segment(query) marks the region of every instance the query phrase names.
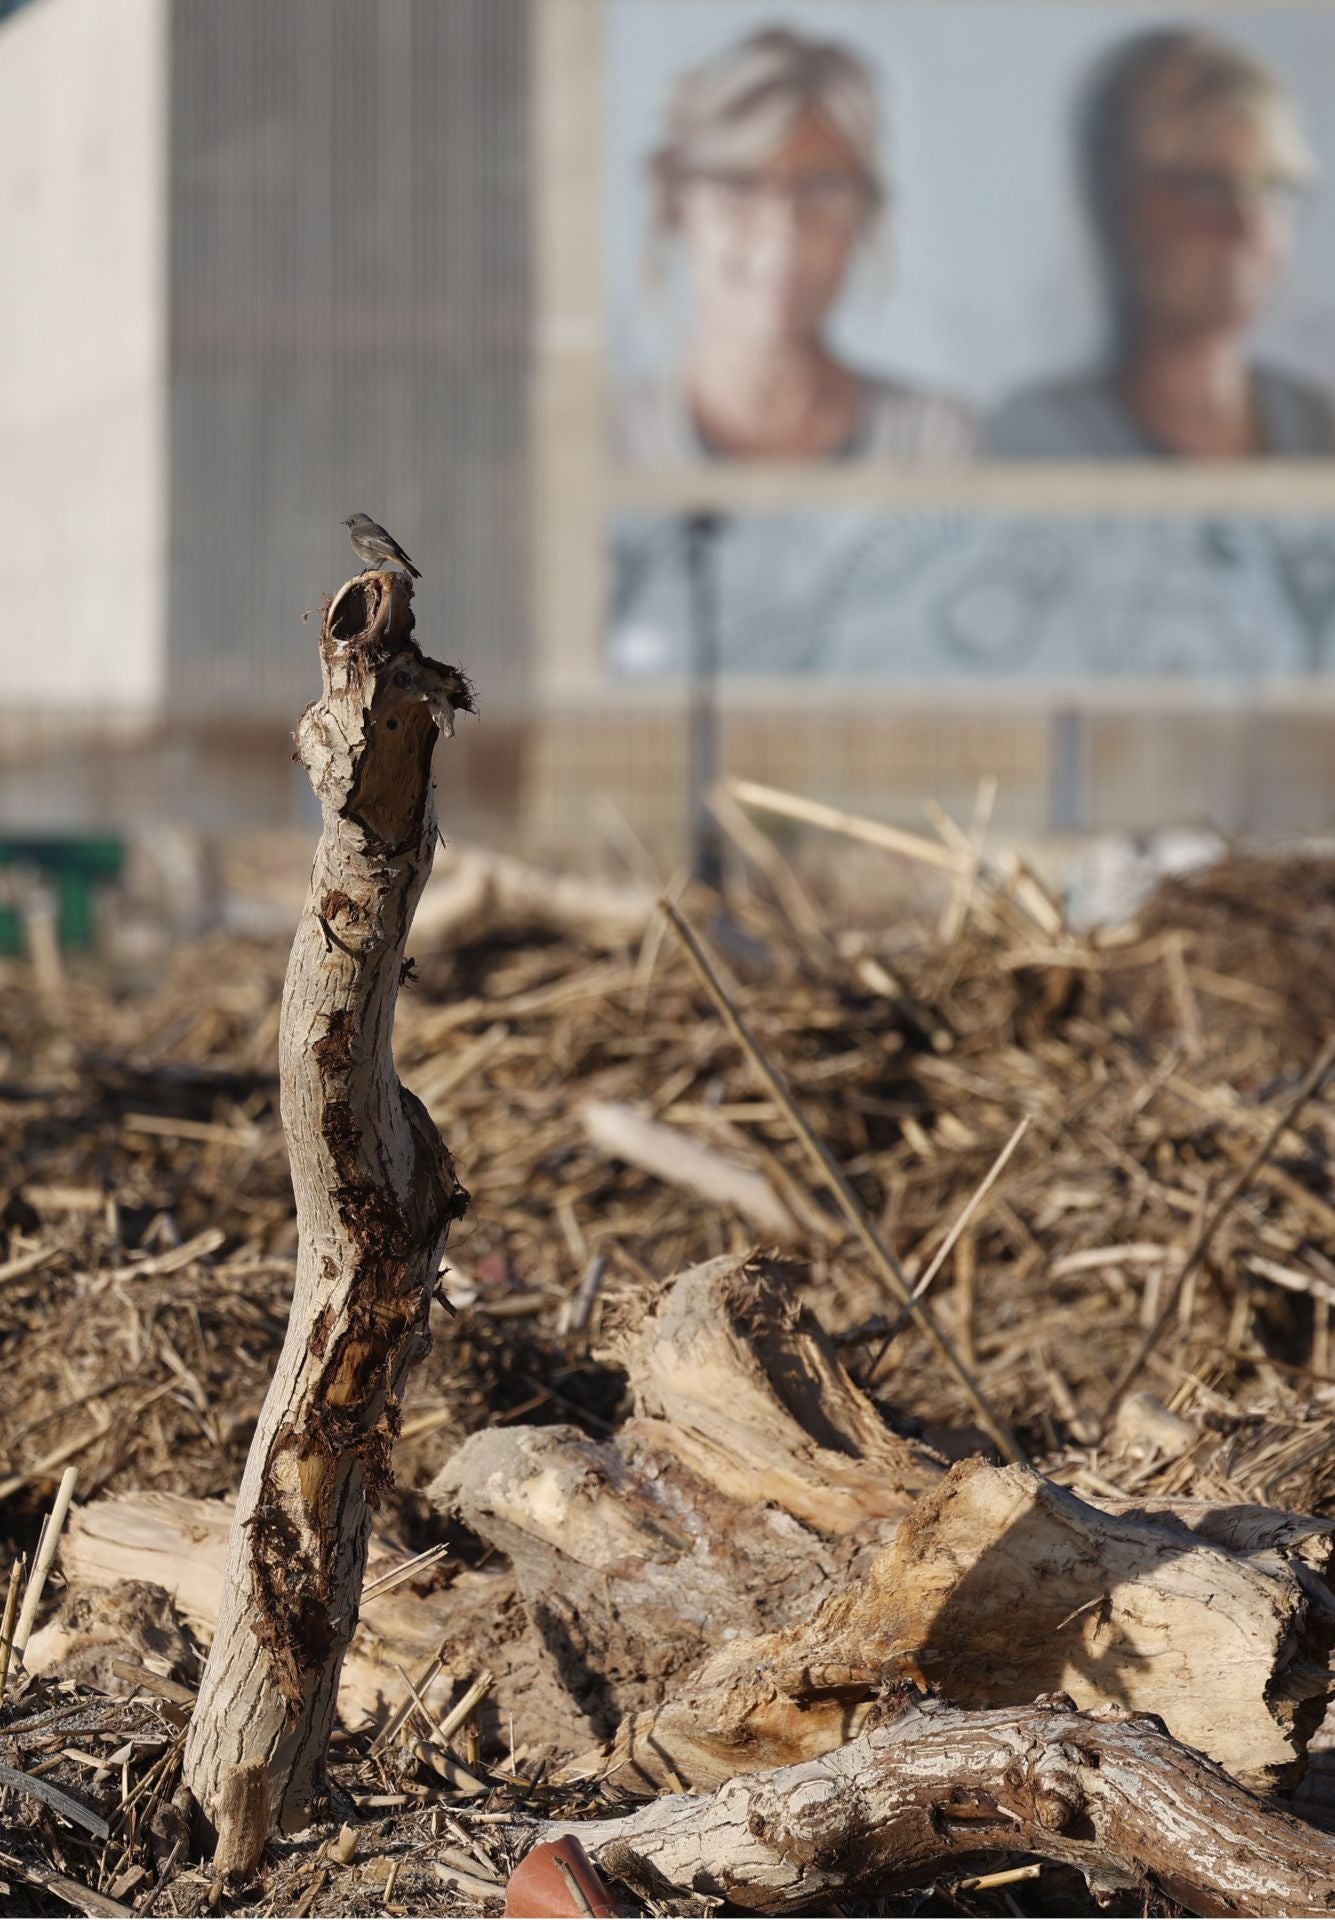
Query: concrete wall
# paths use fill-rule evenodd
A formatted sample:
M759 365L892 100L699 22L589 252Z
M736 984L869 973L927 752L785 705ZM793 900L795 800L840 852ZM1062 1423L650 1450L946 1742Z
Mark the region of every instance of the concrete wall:
M5 263L6 296L0 302L0 525L7 568L1 646L9 723L25 711L64 715L99 704L130 712L154 705L163 688L165 397L165 116L166 0L39 0L0 25L0 257Z

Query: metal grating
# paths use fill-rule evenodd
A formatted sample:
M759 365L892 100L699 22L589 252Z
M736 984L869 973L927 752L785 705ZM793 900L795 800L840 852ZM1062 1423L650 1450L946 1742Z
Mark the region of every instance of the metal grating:
M527 429L530 332L528 0L238 0L217 7L173 0L169 179L170 439L168 706L176 717L232 719L296 712L313 687L314 644L300 617L356 568L340 520L364 509L393 529L425 573L417 598L419 633L429 649L470 668L488 710L521 706L529 682Z

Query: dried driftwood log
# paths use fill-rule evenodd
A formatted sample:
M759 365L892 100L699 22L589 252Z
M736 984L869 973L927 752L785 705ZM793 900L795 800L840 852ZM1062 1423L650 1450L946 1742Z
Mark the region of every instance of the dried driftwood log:
M1109 1703L1161 1716L1175 1736L1209 1754L1239 1780L1262 1791L1292 1783L1325 1707L1335 1607L1313 1559L1328 1567L1335 1526L1251 1510L1106 1515L1026 1469L962 1462L916 1508L869 1568L798 1625L724 1646L661 1703L623 1722L610 1751L578 1766L642 1785L714 1786L743 1766L787 1764L828 1751L857 1730L883 1684L902 1676L929 1683L964 1707L1015 1706L1060 1689L1088 1708Z
M624 1351L641 1431L649 1443L671 1454L738 1503L773 1503L819 1533L834 1536L902 1518L920 1493L939 1482L945 1465L930 1449L894 1434L848 1374L827 1334L779 1264L755 1258L724 1257L690 1270L675 1282L656 1311L628 1342Z
M208 1818L216 1816L231 1769L260 1758L267 1765L269 1821L281 1831L306 1824L319 1789L342 1660L357 1620L373 1502L386 1483L405 1374L429 1346L428 1315L448 1227L467 1202L427 1110L398 1082L390 1039L408 928L431 865L438 830L431 775L434 745L472 695L459 672L425 658L412 636L411 583L404 574L363 573L344 587L326 612L320 642L323 691L298 723L296 747L321 803L323 822L309 893L289 961L280 1026L280 1086L300 1237L294 1297L285 1344L256 1431L236 1507L222 1606L186 1749L185 1778Z
M945 1467L928 1450L893 1435L848 1376L825 1333L774 1262L728 1257L692 1270L679 1279L625 1353L640 1414L622 1428L614 1443L595 1443L571 1428L507 1428L472 1435L428 1489L441 1511L457 1515L510 1558L535 1628L600 1731L610 1734L623 1713L659 1699L667 1685L723 1642L801 1619L850 1573L895 1517L910 1512L915 1492L938 1481Z
M73 1511L61 1544L61 1563L68 1599L60 1615L34 1636L29 1661L36 1671L58 1671L95 1639L118 1651L133 1649L110 1596L126 1591L122 1583L144 1584L146 1591L169 1596L187 1626L207 1645L216 1633L234 1511L233 1503L156 1491L112 1495ZM357 1634L345 1657L337 1701L344 1723L356 1728L382 1716L401 1688L397 1669L418 1670L439 1644L458 1601L443 1592L421 1596L404 1584L363 1603ZM372 1537L367 1560L367 1580L383 1575L405 1558L405 1551ZM108 1600L94 1610L74 1611L75 1598L109 1588Z
M338 1694L338 1718L353 1731L379 1726L409 1697L403 1674L414 1675L439 1705L442 1688L464 1687L486 1666L495 1680L479 1714L485 1726L533 1751L581 1752L605 1730L587 1717L561 1683L553 1658L530 1631L511 1571L496 1557L486 1567L455 1572L447 1588L402 1582L363 1596L356 1632L344 1658ZM114 1679L117 1665L171 1651L161 1643L142 1644L143 1605L150 1595L161 1604L148 1616L170 1626L174 1612L205 1646L216 1632L234 1503L154 1491L112 1495L72 1511L60 1552L67 1595L60 1611L30 1642L29 1665L38 1672L68 1671L92 1663ZM392 1574L408 1557L407 1549L373 1533L367 1559L367 1588ZM432 1684L421 1680L440 1654L441 1673Z
M692 1892L761 1913L812 1912L831 1899L904 1890L944 1874L973 1872L995 1855L1032 1855L1078 1867L1097 1885L1161 1895L1200 1915L1280 1916L1335 1908L1335 1838L1256 1802L1217 1766L1173 1740L1158 1721L1114 1707L1084 1715L1060 1694L1022 1709L964 1710L900 1692L857 1739L814 1759L772 1771L736 1774L711 1795L665 1795L620 1818L543 1827L537 1838L574 1834L604 1873L651 1897Z
M595 1445L565 1428L473 1436L436 1479L431 1496L511 1557L531 1614L598 1723L639 1696L609 1747L577 1762L573 1772L610 1772L627 1785L713 1787L743 1767L787 1764L826 1752L854 1734L888 1680L919 1679L964 1706L1019 1705L1059 1688L1090 1708L1108 1702L1161 1715L1174 1733L1261 1791L1292 1779L1324 1710L1335 1612L1327 1584L1335 1527L1254 1508L1103 1512L1025 1469L968 1461L952 1469L888 1430L774 1264L724 1258L686 1273L623 1350L639 1412L610 1445ZM709 1655L688 1673L693 1643ZM774 1547L788 1556L775 1580Z
M464 1443L429 1489L443 1511L455 1513L510 1559L532 1626L564 1674L567 1686L602 1737L614 1732L623 1715L650 1701L724 1639L792 1621L808 1613L844 1569L844 1558L778 1507L739 1508L675 1459L623 1435L615 1446L592 1441L574 1428L507 1428L480 1431Z
M1300 1766L1326 1697L1335 1611L1328 1585L1333 1525L1260 1508L1187 1502L1101 1511L1026 1470L966 1461L949 1472L927 1451L889 1433L845 1373L832 1346L771 1263L724 1259L685 1274L624 1349L641 1412L608 1444L567 1429L514 1428L472 1436L439 1475L431 1494L510 1557L527 1614L506 1630L472 1610L468 1659L495 1666L522 1728L527 1710L516 1653L530 1643L527 1689L564 1682L538 1737L579 1754L624 1715L611 1743L572 1763L571 1774L606 1773L627 1786L713 1788L743 1769L816 1759L858 1734L886 1683L926 1681L963 1707L1017 1707L1059 1687L1085 1705L1159 1713L1174 1733L1262 1791L1285 1784ZM393 1592L373 1602L346 1674L344 1712L374 1710L397 1664L412 1671L469 1604L466 1573L449 1596ZM76 1515L64 1557L68 1580L158 1577L140 1545L116 1561L110 1544L128 1523L105 1502ZM173 1551L201 1562L177 1526Z
M1176 1737L1208 1754L1238 1780L1262 1793L1291 1782L1326 1707L1335 1612L1326 1578L1335 1548L1335 1524L1248 1507L1213 1507L1201 1501L1108 1513L1022 1468L995 1469L977 1460L962 1463L921 1503L868 1578L895 1646L911 1652L922 1674L951 1699L972 1705L1014 1705L1041 1693L1063 1690L1085 1708L1110 1702L1161 1716Z

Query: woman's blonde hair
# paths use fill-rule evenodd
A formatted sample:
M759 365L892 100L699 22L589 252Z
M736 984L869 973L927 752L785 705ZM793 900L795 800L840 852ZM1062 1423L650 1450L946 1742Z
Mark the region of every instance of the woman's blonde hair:
M659 237L676 227L681 186L692 173L738 169L760 165L785 143L805 115L818 112L849 147L862 176L870 210L884 198L880 114L875 87L865 61L838 43L808 38L786 27L765 28L681 74L671 93L663 140L649 161L654 194L653 228Z

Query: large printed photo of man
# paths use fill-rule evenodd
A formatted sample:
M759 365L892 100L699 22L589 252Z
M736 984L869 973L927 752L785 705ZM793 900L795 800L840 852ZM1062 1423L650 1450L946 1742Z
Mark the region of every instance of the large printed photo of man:
M1101 62L1080 114L1080 173L1106 283L1108 362L1089 376L1035 387L1004 404L988 425L987 450L997 458L1099 459L1168 456L1207 460L1259 457L1328 457L1335 452L1335 402L1330 391L1252 353L1252 335L1287 275L1294 246L1296 208L1315 178L1315 166L1295 101L1268 66L1210 31L1171 29L1134 35Z
M844 44L775 25L749 33L678 76L671 89L660 137L647 163L651 187L651 250L680 250L690 282L690 328L675 365L618 393L612 419L618 453L632 465L675 465L697 458L951 460L968 456L974 435L964 408L880 371L850 364L830 342L828 323L857 258L873 252L895 214L884 149L883 112L869 60Z

